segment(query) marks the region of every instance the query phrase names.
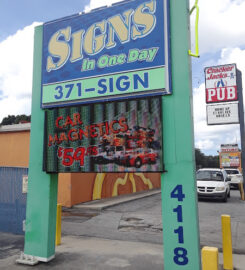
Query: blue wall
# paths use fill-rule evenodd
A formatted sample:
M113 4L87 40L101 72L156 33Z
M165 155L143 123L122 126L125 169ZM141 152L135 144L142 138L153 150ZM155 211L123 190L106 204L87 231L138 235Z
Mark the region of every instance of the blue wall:
M0 167L0 231L5 232L9 232L17 234L24 234L23 227L23 220L25 220L26 212L26 198L27 194L22 192L22 179L23 175L28 175L28 168L6 167Z

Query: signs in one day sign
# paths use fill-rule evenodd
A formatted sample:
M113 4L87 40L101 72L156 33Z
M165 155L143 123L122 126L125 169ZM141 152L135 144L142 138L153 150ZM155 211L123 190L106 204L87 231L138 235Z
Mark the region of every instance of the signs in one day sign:
M42 96L41 104L42 108L47 108L93 102L159 95L171 93L171 83L169 42L169 0L133 0L110 6L112 7L98 9L89 13L83 13L53 21L44 24L43 31L42 74Z

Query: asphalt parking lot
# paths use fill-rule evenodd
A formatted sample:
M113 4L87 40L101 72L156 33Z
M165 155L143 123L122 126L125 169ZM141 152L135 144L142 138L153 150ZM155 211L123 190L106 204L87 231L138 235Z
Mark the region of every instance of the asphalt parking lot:
M219 247L220 251L222 247L221 220L221 215L230 215L231 219L232 236L232 240L233 248L234 253L245 254L245 201L242 201L240 197L240 192L237 190L231 190L231 196L226 203L218 200L208 199L202 199L198 201L199 215L200 237L201 245L206 245Z
M56 258L47 264L41 263L34 268L39 269L81 269L85 270L100 269L134 269L155 269L153 270L163 269L162 238L161 197L160 190L158 194L132 201L126 202L97 211L95 208L85 210L75 206L71 211L67 210L62 218L62 244L57 247ZM245 212L244 208L245 202L240 200L239 190L231 190L231 196L226 203L220 201L207 199L198 201L199 210L200 232L200 238L201 246L211 246L218 247L220 252L222 251L221 218L221 214L226 214L231 216L232 235L234 264L235 268L240 270L244 269L245 261ZM14 264L23 248L24 240L23 236L19 236L0 233L0 269L30 269L30 267ZM220 254L220 264L222 264L222 254Z

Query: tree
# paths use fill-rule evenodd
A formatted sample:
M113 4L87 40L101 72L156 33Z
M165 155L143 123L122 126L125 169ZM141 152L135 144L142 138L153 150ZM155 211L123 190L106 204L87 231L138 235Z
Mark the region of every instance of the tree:
M206 155L202 153L200 149L196 148L195 150L196 166L197 169L202 168L219 168L219 156L211 156L213 155L206 156Z
M9 125L22 123L26 123L31 121L31 117L29 114L29 116L22 114L23 115L18 115L16 116L12 115L8 115L8 117L3 118L3 119L0 125Z

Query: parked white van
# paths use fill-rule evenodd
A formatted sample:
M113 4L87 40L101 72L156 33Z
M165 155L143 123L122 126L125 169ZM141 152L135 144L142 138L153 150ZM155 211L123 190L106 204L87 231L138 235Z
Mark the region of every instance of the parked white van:
M225 169L226 173L227 173L229 178L231 179L230 183L230 187L233 188L239 189L238 184L243 182L243 176L238 169L226 168Z
M227 202L227 198L230 197L230 184L229 186L230 179L224 169L220 169L206 168L205 169L201 169L196 172L197 187L198 197L207 198L217 198L221 199L225 202Z

